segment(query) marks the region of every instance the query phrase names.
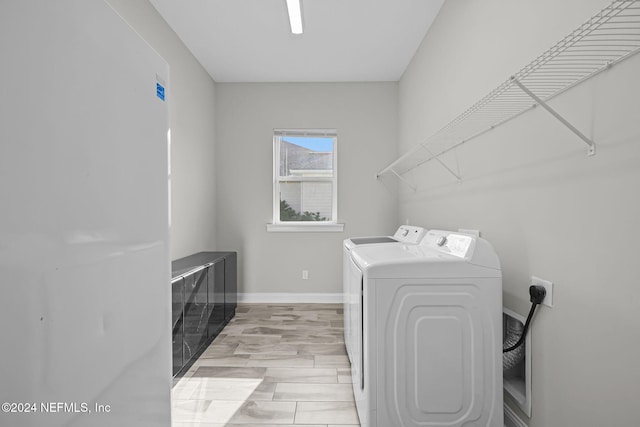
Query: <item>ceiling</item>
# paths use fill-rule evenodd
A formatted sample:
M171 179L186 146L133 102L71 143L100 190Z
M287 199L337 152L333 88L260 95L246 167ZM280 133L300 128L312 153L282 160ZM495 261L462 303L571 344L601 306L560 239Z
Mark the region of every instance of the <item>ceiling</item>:
M304 28L303 35L291 35L285 0L149 0L216 82L331 82L398 81L403 73L438 12L444 0L301 0Z

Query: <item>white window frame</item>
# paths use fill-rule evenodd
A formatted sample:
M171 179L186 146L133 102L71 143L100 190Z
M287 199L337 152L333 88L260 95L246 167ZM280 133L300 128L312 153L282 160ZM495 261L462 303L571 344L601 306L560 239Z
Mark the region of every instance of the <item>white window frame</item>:
M274 232L343 232L344 224L337 223L338 213L338 200L337 133L336 129L274 129L273 140L273 222L267 225L267 231ZM331 177L280 176L280 142L282 138L287 137L328 137L333 138L333 168ZM280 186L280 182L332 182L332 208L331 219L327 221L280 221Z

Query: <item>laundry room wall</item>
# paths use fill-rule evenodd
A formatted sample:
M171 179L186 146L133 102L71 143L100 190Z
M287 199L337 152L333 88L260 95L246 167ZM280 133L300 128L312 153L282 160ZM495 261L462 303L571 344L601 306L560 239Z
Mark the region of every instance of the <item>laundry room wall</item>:
M228 250L237 250L239 254L239 292L255 300L269 297L308 300L311 294L331 294L336 299L342 291L342 240L349 236L384 234L392 234L398 226L393 188L375 180L375 172L395 156L397 83L262 83L258 84L218 83L216 88L217 170L218 245ZM273 166L273 130L279 128L325 128L338 129L338 221L345 224L344 232L266 232L266 224L272 222ZM309 280L302 280L302 270L309 270Z
M215 104L215 83L178 37L148 1L106 0L170 65L170 80L168 94L171 135L171 226L170 230L171 258L176 259L201 251L217 249L215 231L216 212L215 199L215 130L214 126ZM140 165L142 173L145 165Z
M402 183L399 198L400 218L428 228L457 229L477 229L494 245L502 264L504 305L526 317L529 307L528 287L531 274L554 282L553 308L541 307L534 318L532 329L532 418L515 411L531 427L579 426L583 427L637 425L637 386L640 382L640 339L640 304L637 269L640 208L640 125L640 55L635 56L554 99L550 105L597 143L597 155L588 158L585 144L543 109L538 107L470 142L442 160L454 168L459 167L463 179L459 182L435 161L410 171L405 177L418 187L414 192ZM447 1L399 84L399 153L404 153L431 135L607 5L609 0L585 0L513 2L493 0L485 1ZM507 398L507 405L516 409L515 403Z

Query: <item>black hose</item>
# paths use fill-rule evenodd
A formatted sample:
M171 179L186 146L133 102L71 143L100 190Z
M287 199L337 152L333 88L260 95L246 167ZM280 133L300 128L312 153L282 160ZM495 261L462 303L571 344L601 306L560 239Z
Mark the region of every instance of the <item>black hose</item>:
M509 352L514 350L523 344L532 318L536 307L539 304L534 302L532 305L525 323L522 334L518 341L513 345L507 349L503 349L503 353Z

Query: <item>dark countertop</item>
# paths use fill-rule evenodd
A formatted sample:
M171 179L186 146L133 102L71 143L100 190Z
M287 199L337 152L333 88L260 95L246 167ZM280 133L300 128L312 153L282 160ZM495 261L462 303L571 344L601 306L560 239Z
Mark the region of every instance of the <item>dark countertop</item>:
M215 251L211 252L201 252L182 258L172 261L172 279L183 275L202 266L209 264L212 264L229 256L237 253L226 251Z

